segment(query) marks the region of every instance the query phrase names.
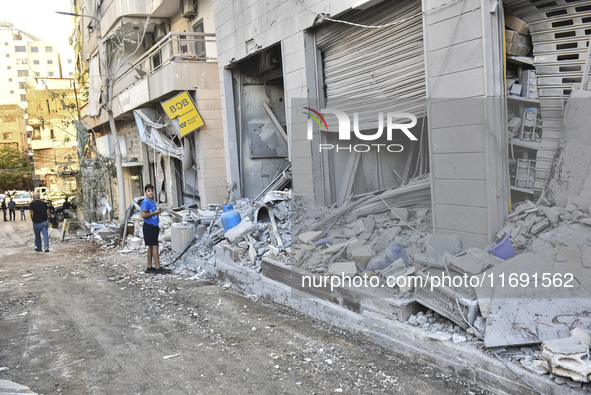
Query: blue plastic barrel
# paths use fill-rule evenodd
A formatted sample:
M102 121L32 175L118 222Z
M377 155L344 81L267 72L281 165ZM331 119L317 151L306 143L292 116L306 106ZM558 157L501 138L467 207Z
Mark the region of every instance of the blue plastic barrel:
M227 204L229 205L222 206L223 210L223 214L221 215L221 219L224 230L226 232L231 229L237 225L241 222L241 217L239 212L233 208L233 204Z
M402 258L405 265L408 265L410 261L408 254L404 248L400 243L395 243L393 242L388 245L386 249L386 255L390 262L395 262L397 259Z

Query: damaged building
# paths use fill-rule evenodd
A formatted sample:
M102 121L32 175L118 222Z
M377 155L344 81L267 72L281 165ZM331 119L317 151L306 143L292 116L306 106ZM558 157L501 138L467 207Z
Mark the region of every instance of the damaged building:
M197 204L201 206L223 202L228 195L223 144L218 69L212 5L209 1L183 0L179 7L179 0L145 1L89 1L78 2L74 10L77 28L76 35L80 77L88 79L88 103L84 110L83 124L94 136L98 153L104 157L115 159L115 128L120 151L125 191L125 208L129 207L135 198L143 195L143 186L151 182L156 187L157 201L174 206ZM111 206L116 208L118 204L117 187L113 185L107 198ZM195 117L190 119L191 128L186 126L187 120L178 117L187 112L180 107L191 110ZM166 111L165 104L178 106L179 112L175 114ZM110 125L109 112L115 124ZM199 118L199 125L192 121Z
M584 1L338 1L284 1L274 7L260 0L192 2L199 11L196 19L164 1L141 14L138 10L103 28L156 31L162 22L173 30L142 53L130 53L133 65L115 79L113 105L129 180L153 181L175 209L162 214L164 250L177 274L193 276L209 273L236 282L248 290L292 306L324 320L387 339L409 355L426 346L440 351L435 363L462 372L468 347L450 350L436 342L470 343L501 358L478 366L472 379L485 378L510 393L516 377L506 371L503 357L525 368L523 389L543 374L569 378L571 387L588 389L589 375L589 265L591 184L587 179L591 158L584 148L589 145L587 76L590 65L588 48L591 11ZM206 45L206 58L187 61L183 45L168 59L163 45L176 34L181 45L202 14L206 33L215 31L215 61ZM187 90L206 124L189 137L180 137L174 121L161 105ZM540 293L523 285L523 293L505 293L505 285L546 278L542 273L553 273L552 281L578 283L573 294ZM142 251L141 216L132 210L127 249ZM112 150L106 114L102 111L93 118L105 151ZM495 279L479 289L472 283L445 286L443 278ZM371 283L365 287L333 282L346 277ZM91 88L98 63L89 55ZM229 192L233 205L217 206ZM234 215L235 223L228 227L223 216ZM424 283L387 283L393 278ZM544 378L539 387L556 393ZM181 85L168 85L181 77Z

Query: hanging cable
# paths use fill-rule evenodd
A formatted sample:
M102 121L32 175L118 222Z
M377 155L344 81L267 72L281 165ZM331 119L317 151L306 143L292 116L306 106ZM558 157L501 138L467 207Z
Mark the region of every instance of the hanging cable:
M427 12L431 12L455 3L461 0L452 0L446 3L442 4L427 11L421 11L402 19L384 24L380 25L369 25L359 24L343 20L333 18L328 16L324 13L319 13L313 10L305 4L304 0L300 0L300 3L309 11L317 15L323 19L329 21L337 23L341 23L353 26L364 28L376 29L389 27L397 25L408 21L415 18L423 15L427 13Z

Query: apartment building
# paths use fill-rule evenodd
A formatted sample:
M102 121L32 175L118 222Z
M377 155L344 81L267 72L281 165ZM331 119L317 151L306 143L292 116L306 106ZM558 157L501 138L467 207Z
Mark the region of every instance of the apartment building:
M114 157L115 146L107 112L103 102L107 97L105 91L101 92L106 77L112 80L111 108L117 130L122 159L126 207L136 197L143 195L143 185L150 183L156 185L157 199L175 206L195 204L206 207L209 203L222 203L228 194L226 178L217 59L212 1L177 0L133 1L111 0L85 2L85 7L74 8L74 13L89 16L77 18L76 59L78 64L87 65L87 69L78 71L79 75L88 79L88 105L84 110L83 124L97 135L97 148L102 155ZM193 102L205 125L181 134L182 121L164 110L163 103L186 94L185 103ZM109 62L103 62L98 55L103 52L111 54ZM111 196L112 202L116 204L118 197ZM99 36L104 43L99 45Z
M55 43L50 41L44 41L19 29L11 23L3 22L0 26L0 79L2 87L0 91L0 103L15 103L26 109L27 102L26 95L27 83L27 78L62 78L62 68L59 54ZM70 79L73 75L73 57L70 53L67 57L72 65Z
M33 186L45 186L52 190L58 190L64 192L76 192L76 174L79 170L79 163L77 149L77 135L73 120L77 118L77 110L80 106L77 95L74 89L74 80L68 79L49 78L51 79L36 79L36 87L32 86L27 90L28 112L28 124L31 129L31 138L30 145L33 155L34 174L32 178Z

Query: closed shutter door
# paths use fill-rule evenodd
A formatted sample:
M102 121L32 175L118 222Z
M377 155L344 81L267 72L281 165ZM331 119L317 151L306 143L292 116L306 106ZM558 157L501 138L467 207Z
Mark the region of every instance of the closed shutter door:
M327 22L316 29L316 40L318 49L323 53L324 79L326 99L326 107L338 109L350 114L360 112L360 129L376 128L376 112L408 112L420 117L425 113L425 76L421 6L421 2L416 0L388 1L364 11L353 11L339 18L353 23L376 26L410 18L395 25L379 29L359 27L341 23ZM372 116L370 120L363 114Z

